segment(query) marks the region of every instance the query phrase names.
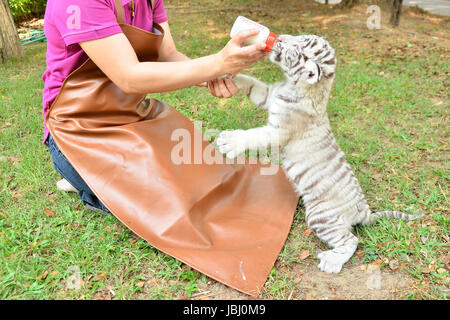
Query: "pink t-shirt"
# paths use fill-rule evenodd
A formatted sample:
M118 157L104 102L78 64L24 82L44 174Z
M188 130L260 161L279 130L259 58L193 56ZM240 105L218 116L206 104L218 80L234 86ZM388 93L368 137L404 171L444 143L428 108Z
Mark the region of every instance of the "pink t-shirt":
M44 82L43 97L43 109L44 119L49 107L55 99L66 77L85 62L89 58L77 43L81 42L103 38L123 32L117 23L115 0L48 0L45 16L44 29L47 40L47 49L46 60L47 68L42 77ZM129 4L132 0L122 0L124 11L124 23L152 32L153 21L159 24L168 20L164 5L162 0L156 0L153 14L148 0L135 0L135 14L134 19ZM44 121L45 133L44 144L48 137L49 133Z

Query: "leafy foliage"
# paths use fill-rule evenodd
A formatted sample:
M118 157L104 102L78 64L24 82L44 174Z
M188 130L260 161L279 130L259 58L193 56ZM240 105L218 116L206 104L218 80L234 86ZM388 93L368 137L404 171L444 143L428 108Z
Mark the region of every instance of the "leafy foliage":
M38 17L42 15L45 11L46 5L47 0L8 0L11 11L15 22L20 22L34 17Z

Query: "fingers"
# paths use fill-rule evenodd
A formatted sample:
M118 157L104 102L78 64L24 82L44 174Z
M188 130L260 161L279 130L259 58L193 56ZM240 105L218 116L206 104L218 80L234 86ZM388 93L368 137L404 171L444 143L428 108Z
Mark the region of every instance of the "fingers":
M266 55L263 51L262 53L260 52L261 53L256 53L252 55L246 59L242 62L241 69L239 72L250 67L255 63L265 58L266 56ZM236 73L238 73L237 71Z
M210 86L209 88L212 95L219 98L228 97L228 92L224 86L223 81L218 79L215 79L210 82Z
M215 80L211 80L208 84L210 85L208 87L212 95L220 98L221 96L220 91L218 89L217 83L217 79L213 79Z
M243 30L234 35L234 36L232 39L232 41L236 44L240 46L242 46L245 40L246 39L253 36L257 35L260 31L259 29L246 29L248 30Z
M239 91L239 90L233 83L230 78L226 78L224 81L225 84L228 90L231 95L232 96L238 93Z
M256 44L250 45L242 48L241 50L241 54L249 56L255 54L260 53L265 49L266 45L265 43L258 43Z
M210 81L209 84L209 89L212 95L213 95L219 98L229 98L239 92L239 90L232 82L229 78L225 78L227 79L215 79Z
M224 80L221 79L217 81L217 82L219 89L220 92L223 98L228 98L232 96L227 87L224 81Z
M265 58L267 53L259 51L261 52L257 52L249 56L248 61L251 65L252 64L260 60Z

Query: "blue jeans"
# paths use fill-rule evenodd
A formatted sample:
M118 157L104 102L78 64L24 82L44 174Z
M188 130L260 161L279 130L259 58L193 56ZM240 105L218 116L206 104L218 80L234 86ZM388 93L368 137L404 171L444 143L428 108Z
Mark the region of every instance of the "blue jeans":
M68 181L78 192L78 194L81 199L89 209L96 211L103 211L109 214L109 211L103 204L95 195L84 181L72 166L61 152L51 136L50 135L46 143L49 149L50 154L54 165L55 170L60 173L62 177Z

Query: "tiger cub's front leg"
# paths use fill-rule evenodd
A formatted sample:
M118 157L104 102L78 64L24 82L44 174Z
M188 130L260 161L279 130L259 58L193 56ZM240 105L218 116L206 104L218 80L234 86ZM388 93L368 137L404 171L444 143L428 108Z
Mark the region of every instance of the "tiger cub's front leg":
M237 74L232 80L232 81L238 89L244 92L247 96L256 106L264 109L268 109L266 105L267 99L269 92L269 86L258 80L252 77L241 74Z
M245 130L240 130L222 131L216 141L220 152L230 158L234 158L246 150L263 150L270 146L273 148L284 144L287 139L288 135L286 130L279 128L275 128L268 125L267 126Z

